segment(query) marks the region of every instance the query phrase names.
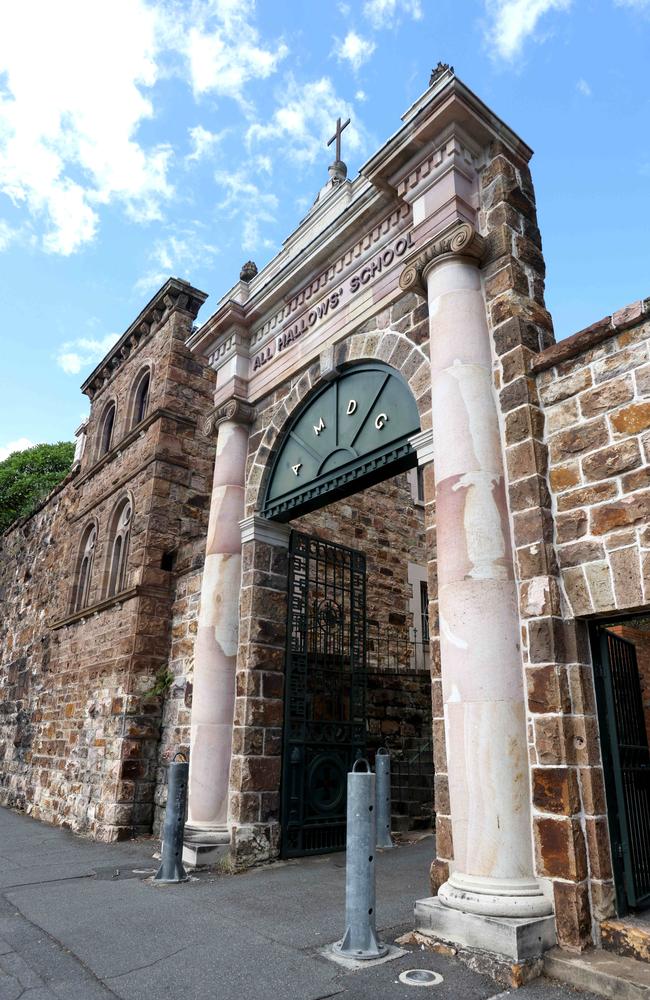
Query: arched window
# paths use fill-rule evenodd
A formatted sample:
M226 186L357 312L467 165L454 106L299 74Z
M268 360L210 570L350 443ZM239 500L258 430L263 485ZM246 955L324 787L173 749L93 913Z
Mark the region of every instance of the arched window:
M93 565L97 536L97 532L95 524L89 524L83 532L80 550L80 559L78 563L78 570L76 576L73 605L73 611L77 612L88 606Z
M128 556L130 530L132 519L132 505L130 499L125 498L118 506L113 517L112 524L107 596L112 596L121 592L125 588L126 574L126 568Z
M101 426L100 437L99 458L106 454L111 448L116 409L115 404L111 403L105 413Z
M142 421L146 414L147 410L150 381L150 372L146 371L141 376L136 384L133 400L132 422L131 426L134 427Z

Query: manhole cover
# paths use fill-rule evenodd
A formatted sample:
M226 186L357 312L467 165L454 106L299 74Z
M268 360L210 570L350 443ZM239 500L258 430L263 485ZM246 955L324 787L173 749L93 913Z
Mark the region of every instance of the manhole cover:
M443 982L443 976L431 970L419 969L413 969L402 972L399 976L399 982L413 986L435 986Z

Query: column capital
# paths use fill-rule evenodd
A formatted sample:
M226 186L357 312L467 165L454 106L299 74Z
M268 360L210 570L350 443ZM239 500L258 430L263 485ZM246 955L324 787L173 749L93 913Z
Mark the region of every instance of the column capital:
M469 222L457 220L439 235L420 248L406 260L399 282L402 291L411 291L425 298L427 297L426 274L437 262L450 257L459 257L464 258L479 266L485 253L486 241Z
M223 422L229 421L246 425L252 423L255 417L255 407L238 397L233 397L212 410L205 419L203 425L203 430L206 436L211 437Z

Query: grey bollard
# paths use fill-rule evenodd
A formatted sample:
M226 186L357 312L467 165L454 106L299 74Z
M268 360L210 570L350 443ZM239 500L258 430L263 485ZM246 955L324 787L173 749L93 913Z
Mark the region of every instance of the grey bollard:
M175 756L168 769L168 791L163 834L162 858L160 867L153 881L165 883L176 883L189 879L182 864L182 855L188 783L189 763L184 759L177 761Z
M389 750L381 747L377 752L375 761L376 783L376 802L377 808L376 827L377 839L376 844L377 848L386 849L395 847L391 837L391 767Z
M352 773L348 773L347 788L346 893L346 929L342 940L332 946L339 955L358 961L377 959L387 954L389 948L378 941L376 929L375 900L375 843L376 837L375 778L366 759L361 759L354 762Z

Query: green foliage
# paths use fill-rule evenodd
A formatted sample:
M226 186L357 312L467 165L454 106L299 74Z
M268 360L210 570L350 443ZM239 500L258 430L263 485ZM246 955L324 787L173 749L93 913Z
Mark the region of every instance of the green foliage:
M164 695L174 682L174 674L168 668L164 667L158 671L155 677L154 683L150 689L145 692L145 696L159 696Z
M15 452L0 463L0 533L6 530L15 520L29 515L38 505L41 500L69 473L74 456L75 444L68 442L59 442L55 444L40 444L23 451Z

